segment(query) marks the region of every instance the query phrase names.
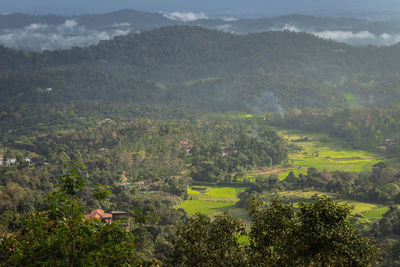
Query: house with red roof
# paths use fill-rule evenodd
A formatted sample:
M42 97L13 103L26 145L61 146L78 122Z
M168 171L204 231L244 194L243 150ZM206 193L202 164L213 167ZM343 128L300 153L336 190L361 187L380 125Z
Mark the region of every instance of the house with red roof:
M194 145L190 144L188 140L182 140L184 141L180 141L179 144L179 148L185 150L186 150L187 153L190 153L191 149L192 151L193 146Z
M94 209L96 210L92 210L90 214L86 214L85 217L88 219L99 219L103 222L111 223L112 219L112 214L106 213L101 209Z

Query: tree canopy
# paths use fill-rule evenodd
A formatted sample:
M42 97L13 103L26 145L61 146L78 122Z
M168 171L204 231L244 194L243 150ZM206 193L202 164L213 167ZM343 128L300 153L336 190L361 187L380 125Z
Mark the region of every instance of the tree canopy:
M371 239L362 236L346 219L350 213L350 209L347 205L336 203L324 196L314 196L310 203L300 203L296 209L293 205L284 204L278 199L274 199L269 203L264 203L254 199L249 211L251 219L250 231L246 232L243 224L236 219L228 215L218 216L213 221L204 215L199 214L189 219L188 223L179 227L174 242L174 250L168 262L172 266L369 266L375 262L377 249Z

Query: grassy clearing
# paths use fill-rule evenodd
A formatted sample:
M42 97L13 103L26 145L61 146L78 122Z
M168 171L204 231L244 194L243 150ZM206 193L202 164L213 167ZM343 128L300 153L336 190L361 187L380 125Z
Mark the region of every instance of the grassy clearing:
M192 215L196 213L200 213L209 215L214 216L227 212L236 217L246 220L248 217L247 211L245 209L237 208L235 205L238 200L237 195L247 189L244 187L240 187L206 186L200 185L202 186L194 186L188 189L188 199L175 208L183 208L188 214Z
M175 207L177 208L181 208L185 210L189 215L194 215L192 214L200 213L208 215L216 215L215 213L220 209L226 207L232 206L232 203L226 202L211 201L203 200L188 200Z
M196 190L191 189L187 189L189 190L187 191L189 195L196 195L200 194L200 192Z
M354 94L350 93L344 93L343 95L346 99L350 107L359 107L361 106L363 101L360 98L360 97Z
M377 209L361 213L366 218L370 220L373 219L381 219L385 213L389 210L389 207L385 207L383 208Z

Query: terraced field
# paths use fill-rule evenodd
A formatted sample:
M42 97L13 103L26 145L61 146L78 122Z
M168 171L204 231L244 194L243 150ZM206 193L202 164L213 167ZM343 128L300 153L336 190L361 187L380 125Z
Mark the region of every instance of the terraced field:
M306 173L307 168L313 167L319 170L360 172L370 170L372 166L378 162L383 160L379 155L361 150L350 149L343 147L340 140L330 138L327 134L313 133L290 130L282 130L278 132L292 145L299 148L300 150L295 149L292 147L289 151L288 163L282 166L277 166L263 170L256 170L250 173L250 176L261 175L277 174L282 181L289 174L292 170L295 175Z

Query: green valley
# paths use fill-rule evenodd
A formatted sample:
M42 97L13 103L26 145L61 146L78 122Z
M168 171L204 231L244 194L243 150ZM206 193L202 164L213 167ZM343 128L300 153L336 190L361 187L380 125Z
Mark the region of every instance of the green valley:
M67 265L174 266L368 266L382 257L382 266L394 266L399 263L400 231L400 44L388 47L352 46L300 32L274 31L239 35L195 26L176 25L131 33L102 41L95 45L55 51L29 52L0 47L0 266L29 266L43 263L43 266Z

